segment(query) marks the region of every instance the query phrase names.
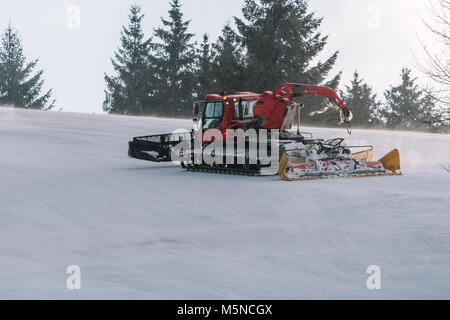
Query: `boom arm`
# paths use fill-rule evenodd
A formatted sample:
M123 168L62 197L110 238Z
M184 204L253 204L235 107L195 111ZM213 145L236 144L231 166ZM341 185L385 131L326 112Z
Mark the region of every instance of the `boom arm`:
M322 86L309 85L293 83L285 83L274 90L274 93L282 96L290 100L296 97L302 96L315 95L319 95L324 96L332 100L335 105L341 110L345 118L345 122L349 124L352 117L351 112L347 108L336 92L332 89L328 87ZM293 90L295 88L304 89L297 92Z

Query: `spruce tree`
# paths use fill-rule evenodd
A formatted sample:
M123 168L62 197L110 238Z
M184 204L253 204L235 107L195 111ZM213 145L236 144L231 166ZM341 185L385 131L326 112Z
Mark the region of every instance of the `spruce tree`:
M155 32L160 41L156 44L157 51L159 84L157 101L159 108L163 114L175 116L186 116L191 114L192 108L192 102L195 98L196 82L194 69L195 65L196 55L195 45L192 41L194 34L188 32L190 21L184 21L179 0L173 0L170 4L169 17L168 21L162 18L163 27L156 29Z
M328 37L323 35L319 30L323 18L317 18L314 13L308 11L308 4L306 0L245 0L243 11L244 19L235 18L241 41L246 51L247 69L245 76L247 80L247 89L259 92L271 90L285 82L293 82L317 85L328 85L335 88L339 85L340 73L327 82L326 80L336 61L338 55L337 51L327 59L313 64L313 60L321 53L327 43ZM306 106L303 111L304 119L308 122L324 121L319 115L334 107L327 103L326 99L314 97L302 99ZM333 109L335 119L339 118ZM316 113L316 120L312 117Z
M42 69L34 73L34 69L36 68L38 61L37 59L30 62L26 62L26 58L23 52L23 47L18 33L12 27L10 23L4 32L1 40L0 53L0 105L8 105L21 108L39 109L46 110L52 109L55 105L55 101L51 99L52 90L47 91L45 94L41 95L41 93L44 82L41 78L43 74Z
M130 9L128 26L123 26L121 33L121 47L115 52L114 57L111 61L116 74L112 76L105 74L105 80L107 88L105 91L105 99L103 105L104 111L115 114L133 115L150 114L154 114L155 110L152 108L153 96L153 84L155 83L154 68L154 59L151 55L152 45L151 39L145 40L142 28L142 21L145 15L141 13L141 7L137 5L133 5Z
M245 76L246 74L244 58L242 54L242 50L237 40L237 36L228 23L222 30L222 34L214 46L215 56L212 68L212 72L214 80L214 87L216 92L220 92L233 93L239 91L246 91L245 85L247 85Z
M346 86L346 92L344 95L344 102L349 109L353 111L353 120L352 122L354 126L365 127L378 123L378 119L377 114L381 105L376 96L373 92L372 88L365 83L363 83L364 80L360 78L359 73L355 70L350 86Z
M214 81L212 72L212 68L214 56L214 54L211 49L211 45L209 42L209 38L207 34L204 34L202 43L198 51L197 58L197 84L197 92L196 99L203 100L207 94L213 93L214 87Z
M393 86L388 90L385 93L386 104L382 112L385 119L385 123L388 128L411 129L433 129L436 116L434 112L435 105L434 98L420 90L416 82L417 78L412 78L410 69L404 68L401 73L402 83L397 86Z

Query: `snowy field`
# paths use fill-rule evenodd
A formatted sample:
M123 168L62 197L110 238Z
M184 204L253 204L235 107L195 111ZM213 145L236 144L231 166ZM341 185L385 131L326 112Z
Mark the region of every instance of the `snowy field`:
M176 128L191 128L191 121L0 109L0 299L251 299L450 299L450 174L437 164L450 165L450 135L355 130L348 143L369 143L375 145L376 157L380 157L394 148L400 148L404 176L286 183L277 177L246 177L191 173L170 165L158 165L127 158L127 143L132 136L170 132ZM66 267L78 264L81 268L81 291L71 291L66 288ZM381 269L381 290L368 290L366 268L377 264ZM344 129L310 129L317 138L348 137Z

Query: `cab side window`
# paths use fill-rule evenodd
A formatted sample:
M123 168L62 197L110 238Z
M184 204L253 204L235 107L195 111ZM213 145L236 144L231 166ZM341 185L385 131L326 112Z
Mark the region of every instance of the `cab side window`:
M244 118L253 118L254 116L254 105L256 104L257 100L244 100L243 102L242 100L243 112ZM239 116L239 103L237 100L235 103L235 113L237 119Z

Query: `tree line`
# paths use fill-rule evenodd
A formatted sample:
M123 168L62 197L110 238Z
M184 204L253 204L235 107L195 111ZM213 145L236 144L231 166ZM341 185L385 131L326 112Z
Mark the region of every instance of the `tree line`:
M327 43L328 37L320 31L322 19L308 9L308 0L245 0L242 9L242 18L234 18L233 22L225 25L217 41L211 42L208 35L204 34L200 43L195 42L195 35L189 31L190 21L184 18L180 0L171 0L167 17L161 19L161 26L154 29L150 38L145 35L142 24L145 17L141 6L131 5L128 16L128 24L122 27L119 47L111 58L114 74L105 74L105 97L102 110L113 114L188 117L192 114L192 101L203 100L208 93L230 94L239 91L263 92L272 89L285 82L293 82L328 86L340 92L344 102L354 115L354 127L377 127L403 129L439 130L444 127L445 119L438 100L430 90L421 89L409 68L399 69L399 83L391 86L384 92L384 101L380 100L356 70L350 83L340 90L342 72L332 71L340 54L337 50L324 60L317 61ZM18 34L9 25L2 37L0 49L0 104L27 108L50 109L54 106L50 91L42 95L42 70L32 74L38 60L26 63ZM303 98L302 122L310 125L335 126L338 122L335 108L326 98L314 96Z

